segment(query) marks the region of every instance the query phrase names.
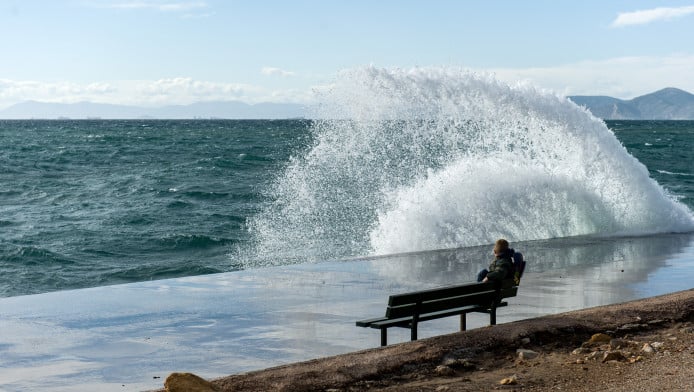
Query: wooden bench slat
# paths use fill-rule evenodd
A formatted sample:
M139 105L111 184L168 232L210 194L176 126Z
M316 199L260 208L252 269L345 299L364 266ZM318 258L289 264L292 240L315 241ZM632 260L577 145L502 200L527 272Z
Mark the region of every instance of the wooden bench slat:
M422 302L444 297L452 297L470 294L488 290L492 291L497 288L495 283L490 282L486 283L472 283L460 285L429 289L420 291L400 294L390 296L388 306L396 306L411 303ZM501 289L513 287L513 280L503 280L501 284Z
M440 318L448 317L460 314L465 313L477 312L488 313L488 308L480 306L467 306L464 307L453 309L437 312L421 315L419 319L421 321L427 321ZM509 304L506 302L502 302L497 305L497 308L506 306Z
M356 322L356 326L365 327L371 327L372 324L381 321L388 320L388 318L384 317L377 317L379 318L374 318L365 320L361 320Z
M412 318L413 317L405 317L390 319L384 317L367 320L357 321L357 326L368 327L378 329L388 327L402 327L409 328ZM457 315L465 313L478 312L485 313L489 312L487 307L471 305L462 307L435 312L422 314L419 318L420 322ZM497 309L499 307L509 306L507 302L502 302L497 305Z
M473 305L482 305L491 306L497 295L495 291L487 291L482 293L463 295L465 296L443 298L422 303L419 304L415 303L387 308L386 315L388 318L411 317L416 314L430 313L452 308L456 308Z
M412 319L411 317L403 317L401 318L397 318L385 319L371 323L370 327L378 329L385 327L390 327L401 326L405 327L411 323Z
M418 325L420 322L457 315L461 318L460 326L463 331L466 325L465 314L473 312L482 312L490 314L490 325L496 324L496 308L508 305L502 299L516 296L518 289L513 280L509 279L501 282L475 283L431 289L415 292L393 295L389 297L388 304L385 317L381 317L357 321L356 326L380 329L382 346L387 345L387 329L391 327L402 327L411 329L411 340L417 340Z
M395 306L388 306L386 313L386 317L391 318L396 318L410 316L417 314L431 313L448 309L474 305L478 305L487 307L491 307L494 301L499 301L503 298L516 296L517 288L512 287L498 291L487 291L454 297L441 298L436 300L432 300L418 304L416 303L410 303L405 305Z

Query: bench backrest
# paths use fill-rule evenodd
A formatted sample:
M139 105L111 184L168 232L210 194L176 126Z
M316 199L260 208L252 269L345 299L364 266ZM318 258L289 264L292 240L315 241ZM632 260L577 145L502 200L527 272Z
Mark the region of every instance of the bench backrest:
M472 305L490 306L504 298L516 296L518 288L511 279L497 283L490 282L484 283L472 283L394 295L390 296L386 313L386 317L391 318L410 317L414 315L440 311Z

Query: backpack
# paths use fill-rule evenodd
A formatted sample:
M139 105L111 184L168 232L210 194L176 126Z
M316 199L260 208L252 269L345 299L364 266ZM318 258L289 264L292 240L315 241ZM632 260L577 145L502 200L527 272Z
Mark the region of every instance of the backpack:
M514 275L513 277L515 285L519 285L521 277L522 277L526 264L524 260L523 255L519 252L514 251L512 258L514 270Z

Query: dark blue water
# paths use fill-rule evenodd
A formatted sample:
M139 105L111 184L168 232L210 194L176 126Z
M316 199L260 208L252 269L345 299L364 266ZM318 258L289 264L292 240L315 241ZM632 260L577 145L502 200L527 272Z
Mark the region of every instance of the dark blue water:
M5 296L233 270L237 267L229 256L235 244L248 240L244 225L246 218L256 212L263 200L262 192L266 183L279 171L290 154L306 135L307 122L298 121L1 121L0 126L1 147L0 157L0 295Z
M675 198L694 209L694 122L690 121L607 121L607 125L611 128L630 153L648 168L651 175L656 181L670 191Z
M249 266L247 260L242 264L236 256L255 235L246 228L246 221L275 201L268 190L293 159L304 157L314 137L311 122L298 120L276 121L0 121L0 297L235 270ZM651 176L677 199L694 210L694 122L619 122L607 123L631 154L648 167Z

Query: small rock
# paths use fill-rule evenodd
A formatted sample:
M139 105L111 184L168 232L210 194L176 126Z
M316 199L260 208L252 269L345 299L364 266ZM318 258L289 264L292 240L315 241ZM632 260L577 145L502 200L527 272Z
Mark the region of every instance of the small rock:
M576 349L571 352L572 355L578 355L587 354L591 352L592 351L588 348L584 347L581 347Z
M647 326L646 324L636 324L630 323L632 324L625 324L619 327L618 330L621 331L629 331L638 330L644 327L648 327Z
M629 346L629 342L623 339L614 338L616 339L611 339L609 343L611 349L615 350L613 349L625 348Z
M666 323L666 320L658 319L654 320L651 320L646 323L649 325L660 325Z
M586 360L595 360L602 356L603 356L604 353L601 351L594 351L596 352L591 352L586 358Z
M436 367L435 371L438 376L451 376L454 374L454 370L448 366L442 365L440 365Z
M502 379L500 382L501 385L516 385L517 383L517 376L515 375L512 376L507 378Z
M653 348L658 349L660 349L665 344L662 342L654 342L650 344Z
M521 339L521 341L520 341L522 345L526 345L530 343L531 342L530 338L524 337L526 338Z
M459 361L458 359L449 357L449 358L444 359L442 363L443 366L454 366L458 365Z
M642 348L641 351L647 354L650 354L655 353L656 350L655 349L651 344L647 343L645 343Z
M468 360L459 360L458 365L459 366L464 369L467 370L474 370L476 367L475 363Z
M214 385L198 376L191 373L172 373L166 378L164 385L167 392L215 392L219 390Z
M585 360L582 359L578 359L573 363L578 364L585 364Z
M599 333L592 335L590 339L587 343L592 344L598 344L607 343L613 338L610 336L605 334Z
M610 361L624 361L627 359L621 351L608 351L610 352L605 352L605 353L602 360L603 363Z
M519 359L522 360L530 360L535 358L539 356L539 353L536 352L532 350L526 349L517 349L516 351Z
M435 391L440 392L450 391L449 390L451 389L447 386L440 386L436 388Z
M642 361L644 358L645 357L638 355L640 356L630 358L629 361L629 363L633 363Z
M694 327L686 327L680 330L681 333L685 333L689 334L694 333Z
M475 369L475 364L468 359L460 358L461 359L450 357L442 361L441 365L446 366L453 368Z

